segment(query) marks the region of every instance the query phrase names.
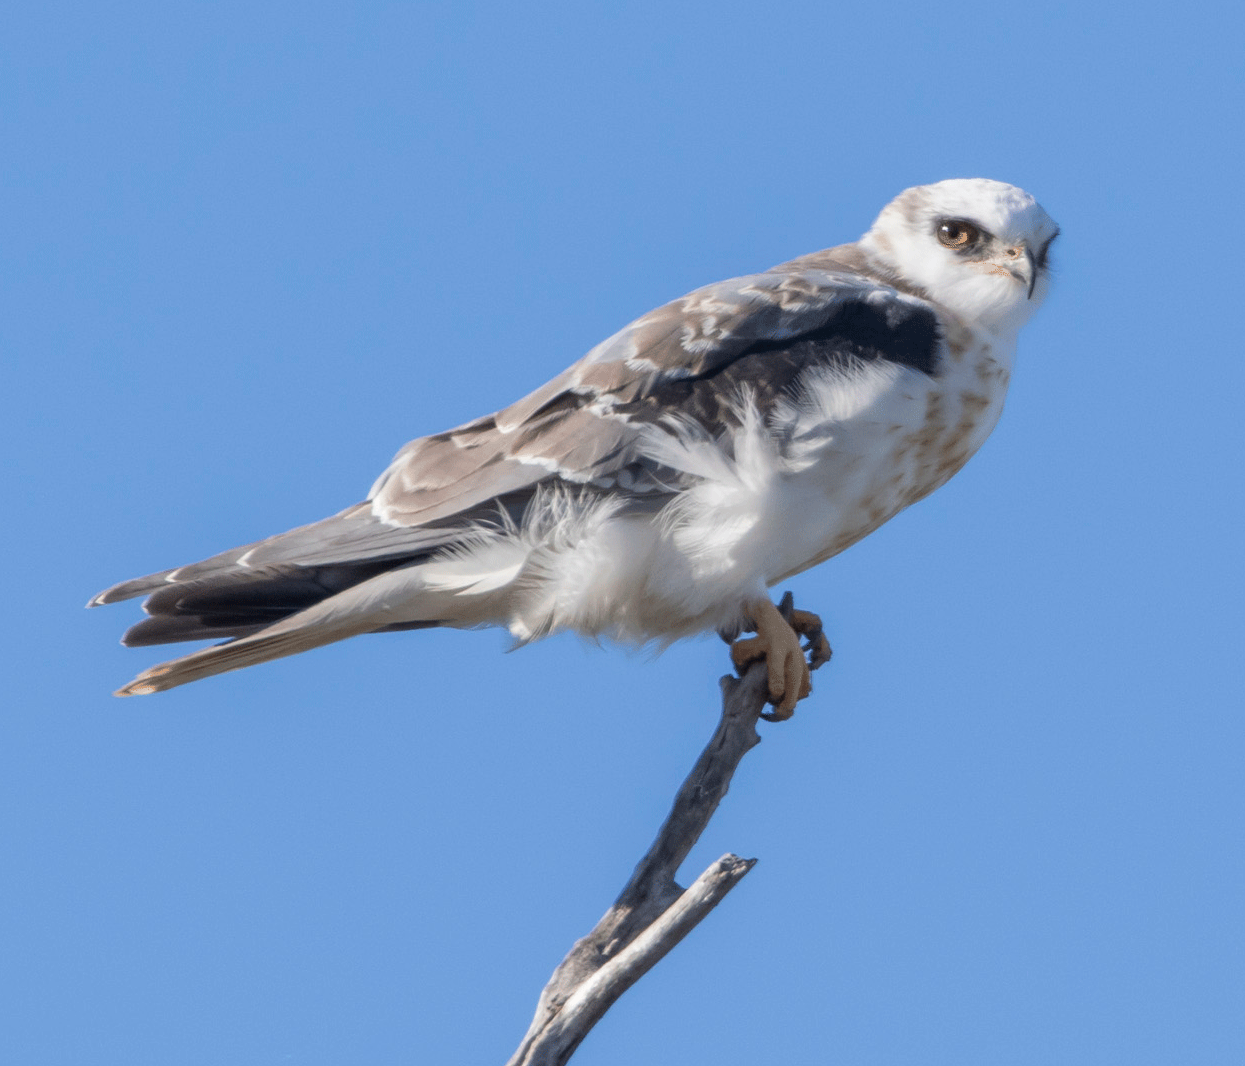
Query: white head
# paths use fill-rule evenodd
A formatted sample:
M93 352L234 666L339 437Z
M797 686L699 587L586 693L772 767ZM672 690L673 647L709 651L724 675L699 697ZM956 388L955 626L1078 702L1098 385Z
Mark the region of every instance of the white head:
M876 265L917 287L961 317L996 332L1017 330L1041 303L1049 286L1048 252L1059 228L1032 196L1017 187L987 179L954 179L907 189L886 206L859 245Z

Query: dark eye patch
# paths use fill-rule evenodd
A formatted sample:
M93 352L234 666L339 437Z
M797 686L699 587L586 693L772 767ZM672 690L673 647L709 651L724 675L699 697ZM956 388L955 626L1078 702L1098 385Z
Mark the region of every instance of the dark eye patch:
M1060 231L1056 230L1056 232L1048 239L1039 252L1036 258L1036 261L1039 268L1045 268L1047 264L1049 251L1056 238L1060 235Z

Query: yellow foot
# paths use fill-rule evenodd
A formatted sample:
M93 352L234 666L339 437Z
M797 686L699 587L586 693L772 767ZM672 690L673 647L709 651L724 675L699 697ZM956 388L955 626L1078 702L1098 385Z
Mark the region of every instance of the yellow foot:
M768 720L786 720L792 716L796 703L810 694L812 689L810 672L831 658L831 649L824 635L820 618L813 613L793 609L791 593L786 593L779 608L767 598L760 598L747 605L757 637L737 640L731 645L731 660L741 675L754 661L764 658L767 662L769 696L776 709L762 716ZM800 635L808 637L808 644L801 646Z

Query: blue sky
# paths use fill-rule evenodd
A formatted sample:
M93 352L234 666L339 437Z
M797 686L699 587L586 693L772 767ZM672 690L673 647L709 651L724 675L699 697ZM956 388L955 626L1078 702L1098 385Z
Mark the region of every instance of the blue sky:
M1242 814L1240 213L1243 25L1234 6L970 5L504 5L456 4L34 4L9 13L0 49L3 443L8 573L0 775L0 1059L30 1066L183 1066L504 1061L523 1033L543 980L624 883L713 724L726 651L715 638L679 645L657 658L561 637L510 655L499 632L393 634L362 639L147 699L113 700L110 691L160 655L117 646L136 608L80 609L98 588L318 518L358 500L400 444L513 401L639 313L692 288L856 237L904 186L955 176L991 176L1027 187L1063 226L1054 294L1024 334L1007 412L988 445L951 484L839 558L790 582L800 603L823 612L837 655L791 723L766 729L685 874L730 850L762 860L716 912L615 1007L577 1054L575 1063L1153 1064L1245 1061L1245 818Z

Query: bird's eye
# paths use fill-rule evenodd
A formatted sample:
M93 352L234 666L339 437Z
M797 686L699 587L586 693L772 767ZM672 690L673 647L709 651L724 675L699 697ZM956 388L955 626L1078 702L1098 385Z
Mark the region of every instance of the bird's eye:
M938 225L937 236L941 244L951 249L960 250L970 248L978 242L981 236L981 232L978 227L969 222L962 220L945 220Z

